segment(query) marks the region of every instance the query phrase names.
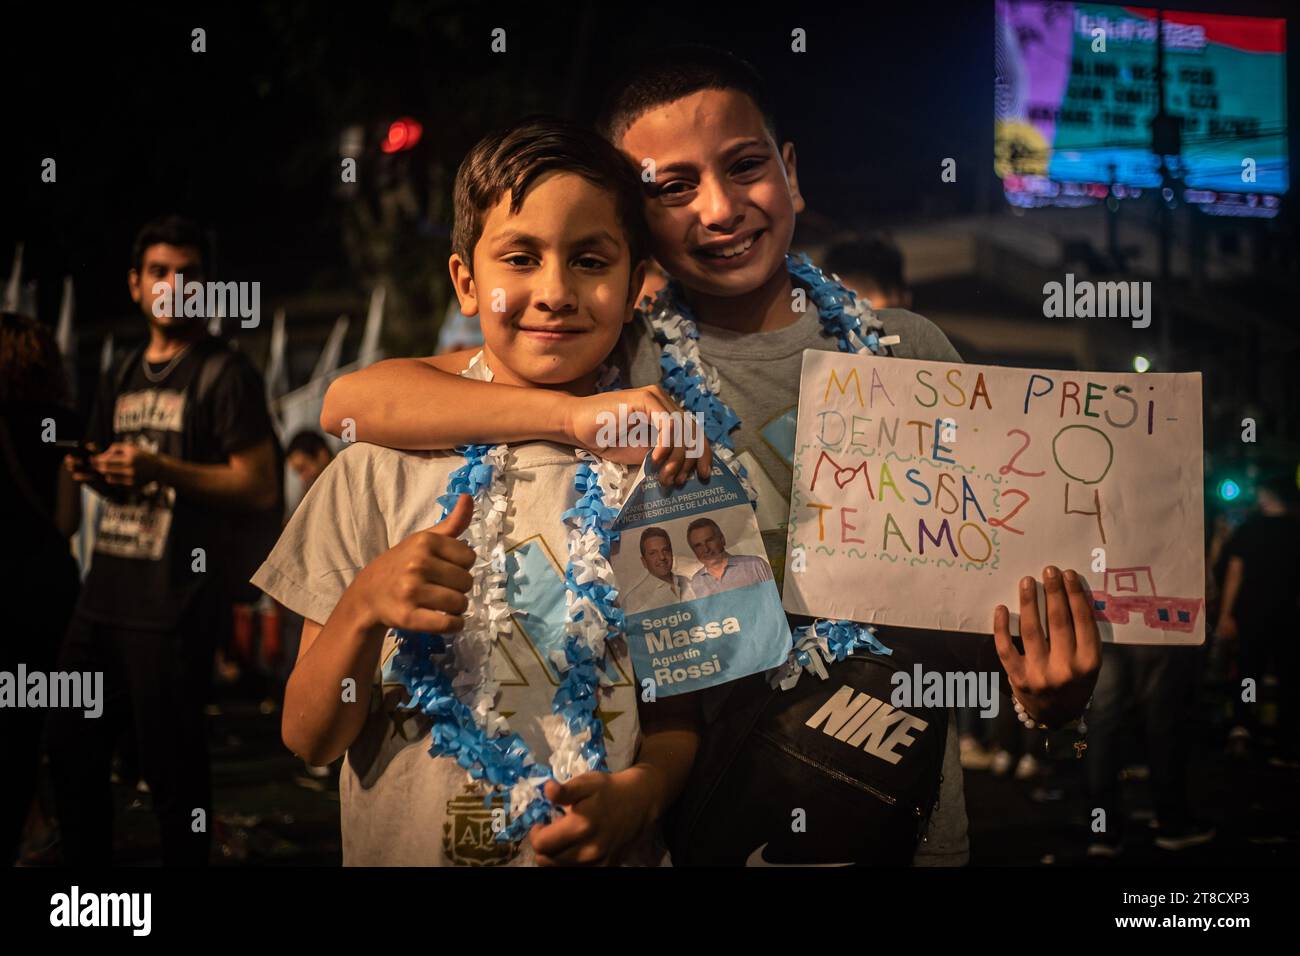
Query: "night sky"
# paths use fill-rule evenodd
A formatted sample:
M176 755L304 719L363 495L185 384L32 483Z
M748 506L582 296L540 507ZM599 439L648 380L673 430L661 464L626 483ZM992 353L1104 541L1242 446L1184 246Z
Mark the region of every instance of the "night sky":
M371 135L358 176L377 175L373 132L404 113L425 124L417 159L437 161L451 175L468 146L489 127L541 108L590 121L610 81L630 58L662 44L691 41L720 45L754 62L769 80L783 134L797 142L802 186L811 211L843 227L877 229L997 207L1002 201L992 170L992 3L800 4L779 15L734 5L639 4L628 8L593 2L519 8L479 3L372 2L353 5L294 2L201 11L194 5L48 6L39 13L9 14L0 40L6 102L0 214L0 257L5 273L15 240L27 241L27 274L41 280L40 317L53 323L63 274L76 279L80 330L133 315L124 285L131 239L139 224L162 212L181 211L216 229L221 276L261 280L264 308L280 297L312 290L365 290L341 249L338 136L347 124L364 123ZM1231 12L1282 16L1285 3L1234 3ZM949 155L959 163L957 184L941 184L938 164ZM40 163L46 155L58 160L58 183L40 183ZM449 207L424 229L435 240L450 230ZM490 31L507 29L507 54L490 52ZM191 53L190 29L207 30L207 53ZM808 53L791 53L791 29L807 30ZM1290 104L1299 102L1292 69ZM1225 6L1182 2L1181 8Z

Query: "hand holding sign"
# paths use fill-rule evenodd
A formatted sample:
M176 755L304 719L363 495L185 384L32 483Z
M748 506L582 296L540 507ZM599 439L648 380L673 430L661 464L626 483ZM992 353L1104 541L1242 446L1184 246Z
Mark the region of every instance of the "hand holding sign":
M1031 576L1020 580L1020 614L1023 655L1014 645L1010 631L1010 613L1006 605L998 605L994 613L994 635L996 648L1016 697L1033 718L1050 725L1079 716L1090 698L1101 664L1100 639L1087 592L1076 572L1048 566L1042 574L1047 606L1047 633L1043 631L1039 614L1036 582Z
M1089 585L1088 609L1103 640L1141 644L1198 644L1204 641L1203 477L1200 375L1075 372L965 365L807 351L802 370L783 598L787 611L819 617L987 634L989 594L1010 593L1025 570L1050 565L1073 568ZM1057 680L1026 662L1034 684ZM1012 635L1021 628L1015 608L1005 626Z

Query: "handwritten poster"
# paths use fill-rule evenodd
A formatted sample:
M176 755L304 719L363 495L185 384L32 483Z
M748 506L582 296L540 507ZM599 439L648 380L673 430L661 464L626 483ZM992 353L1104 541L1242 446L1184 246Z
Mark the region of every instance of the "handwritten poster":
M1205 637L1201 375L1074 372L941 363L807 351L803 361L783 602L790 612L832 618L988 634L997 603L1011 608L1013 631L1018 632L1018 580L1051 564L1076 570L1086 582L1103 640L1140 644L1201 644Z

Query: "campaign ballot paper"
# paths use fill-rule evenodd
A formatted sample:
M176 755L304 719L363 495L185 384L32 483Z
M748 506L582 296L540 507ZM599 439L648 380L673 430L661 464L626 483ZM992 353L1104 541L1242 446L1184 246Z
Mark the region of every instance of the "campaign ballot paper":
M625 616L627 640L638 684L653 679L656 696L669 696L703 689L778 666L786 659L793 641L752 507L738 479L716 458L707 485L694 476L680 487L664 488L647 470L647 456L615 524L620 536L611 551L611 563Z
M785 607L795 613L943 630L991 633L994 606L1002 602L1012 611L1012 631L1019 634L1018 581L1050 564L1077 571L1085 579L1102 640L1132 644L1201 644L1205 637L1201 378L1199 374L1124 374L994 367L805 351L803 359L783 594Z

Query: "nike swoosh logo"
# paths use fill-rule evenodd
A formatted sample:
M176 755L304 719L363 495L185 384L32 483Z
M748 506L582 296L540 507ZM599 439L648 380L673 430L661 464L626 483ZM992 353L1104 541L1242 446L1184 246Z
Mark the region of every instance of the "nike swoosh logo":
M769 844L765 843L754 850L748 857L745 864L746 867L841 867L854 865L850 862L838 863L776 863L765 860L764 852Z

